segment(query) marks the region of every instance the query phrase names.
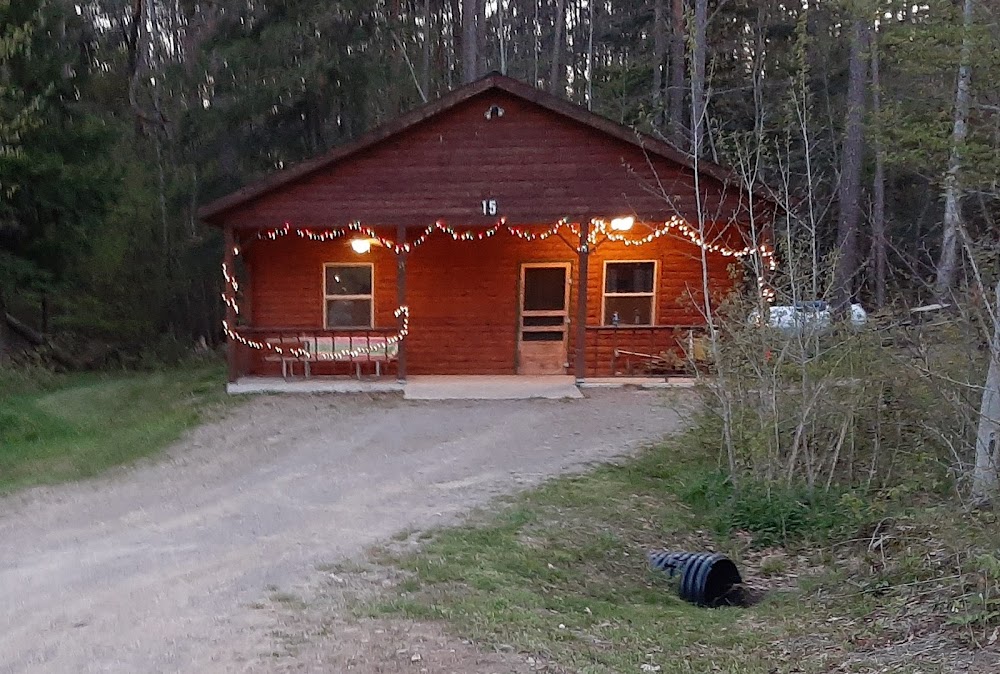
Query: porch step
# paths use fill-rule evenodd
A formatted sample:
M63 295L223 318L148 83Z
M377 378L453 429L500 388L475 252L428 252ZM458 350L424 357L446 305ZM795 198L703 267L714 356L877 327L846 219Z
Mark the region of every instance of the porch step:
M575 384L574 378L570 376L485 375L481 376L429 376L413 376L409 378L404 389L404 398L410 400L486 400L583 398L582 394Z

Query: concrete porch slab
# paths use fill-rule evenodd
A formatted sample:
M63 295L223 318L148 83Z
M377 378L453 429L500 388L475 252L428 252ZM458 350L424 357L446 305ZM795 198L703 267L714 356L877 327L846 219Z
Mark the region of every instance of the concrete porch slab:
M465 376L424 375L410 377L405 384L389 379L357 379L341 377L282 378L278 377L244 377L226 386L229 394L286 393L310 394L319 393L353 394L362 393L403 393L406 400L501 400L524 399L572 399L584 397L579 388L613 388L632 387L646 389L688 388L694 386L694 379L686 377L623 377L589 378L577 387L574 377L568 376L473 375Z
M589 378L579 385L582 388L611 388L634 387L645 389L656 389L689 388L695 386L695 379L691 377L674 376L668 377L622 377Z
M572 376L524 376L514 375L452 376L425 376L410 376L404 388L404 398L410 400L500 400L523 399L574 399L583 397Z
M391 379L363 380L335 377L320 377L284 379L280 377L244 377L227 385L227 393L232 394L284 393L299 393L303 394L318 393L386 393L403 391L403 384Z

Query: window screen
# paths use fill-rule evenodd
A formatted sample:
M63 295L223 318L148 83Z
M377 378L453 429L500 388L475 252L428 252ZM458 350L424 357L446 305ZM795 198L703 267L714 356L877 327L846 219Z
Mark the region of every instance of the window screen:
M618 325L653 325L654 319L655 273L656 269L654 261L646 262L608 262L605 268L603 325L614 325L616 316Z
M373 266L369 264L329 264L324 266L324 286L326 321L326 329L342 328L373 328Z

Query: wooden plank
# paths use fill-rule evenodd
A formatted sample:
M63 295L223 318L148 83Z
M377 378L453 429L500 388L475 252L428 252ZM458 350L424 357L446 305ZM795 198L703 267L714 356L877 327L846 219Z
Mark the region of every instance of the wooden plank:
M396 272L397 306L407 306L407 271L408 253L401 252L396 255ZM405 337L398 345L397 366L397 380L405 383L407 376L407 359L408 341ZM397 245L408 240L405 226L398 225L395 238ZM404 317L400 316L398 326L402 327Z
M575 376L578 382L582 382L585 377L586 361L587 357L586 348L586 329L588 314L588 303L590 268L589 269L590 256L588 240L589 236L590 221L588 217L580 226L580 236L578 248L578 264L576 330ZM599 282L603 285L603 279Z
M537 342L521 342L520 347L520 354L518 374L527 375L544 375L565 374L564 364L566 352L564 341L552 342L539 341Z
M570 293L569 310L577 329L566 328L568 351L585 353L583 368L585 376L610 375L610 355L613 348L614 328L599 326L603 261L610 259L659 259L658 318L671 326L655 331L669 341L672 327L700 326L703 318L684 297L687 285L700 284L701 262L689 256L698 249L688 242L664 237L642 247L602 246L588 256L588 269L581 271L577 254L555 237L542 241L527 242L502 234L485 241L457 242L439 234L407 256L405 299L411 308L411 333L406 340L407 374L514 374L518 346L520 265L526 263L578 262L573 277L578 291ZM376 247L362 257L353 252L346 241L315 242L288 236L277 241L253 241L242 246L254 280L250 287L256 326L292 326L291 330L322 327L322 265L327 262L371 261L374 267L375 326L393 333L398 324L392 313L399 304L397 258L391 251ZM725 270L732 259L709 255L712 286L723 291L731 282ZM626 333L647 335L622 326L617 330L619 347L626 348ZM580 370L574 356L574 374ZM255 361L252 368L265 367Z
M229 275L235 275L236 271L234 262L236 242L232 226L225 226L224 231L224 251L223 260ZM234 340L228 339L226 351L228 381L232 383L237 381L239 374L238 362L241 345ZM233 306L227 302L225 306L225 317L230 329L235 329L237 315ZM228 298L231 292L230 288L224 287L223 291Z
M459 157L471 157L477 152L502 158L506 149L525 150L526 139L547 138L551 145L538 147L561 151L561 157L572 162L578 151L613 150L620 155L615 162L601 161L605 169L621 165L622 157L639 171L647 166L647 160L690 173L694 167L691 158L663 142L591 113L580 107L500 75L492 75L449 94L322 156L280 172L210 204L200 211L200 216L218 224L239 221L238 211L246 211L256 203L292 189L321 175L350 168L365 162L377 162L387 151L398 158L444 155L456 147L462 147ZM739 185L731 172L703 160L699 165L703 183L713 192L724 191L726 183ZM503 117L489 118L483 114L485 108L498 104L506 110ZM422 150L417 153L400 152L400 147ZM393 166L383 162L382 169Z

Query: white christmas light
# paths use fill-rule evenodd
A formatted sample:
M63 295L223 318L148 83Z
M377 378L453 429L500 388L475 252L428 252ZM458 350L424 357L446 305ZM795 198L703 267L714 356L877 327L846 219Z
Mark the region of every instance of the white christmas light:
M365 238L351 238L350 246L358 254L368 253L373 242L398 255L408 253L420 246L435 232L447 234L455 241L480 241L494 237L502 227L511 235L526 241L542 241L567 229L578 238L582 236L579 227L563 218L542 232L531 232L508 225L502 217L494 226L484 230L459 231L439 220L427 226L415 240L401 243L379 236L375 230L356 221L345 227L317 231L307 228L292 228L288 221L280 228L258 232L257 239L277 240L294 232L297 236L314 241L326 241L356 233ZM592 229L588 232L587 241L576 247L577 252L587 252L602 239L630 246L645 245L669 233L674 233L708 252L739 259L756 254L772 273L778 268L774 250L763 244L738 249L707 241L681 218L674 216L642 237L634 238L620 234L633 228L636 219L631 216L613 218L609 223L599 219L591 220ZM349 359L375 352L401 341L409 332L409 309L406 305L398 307L394 314L402 319L400 330L380 344L340 352L311 354L304 349L287 349L292 356L328 360ZM249 340L242 336L224 320L223 328L226 335L245 346L256 349L268 349L280 354L286 352L283 348L269 343ZM236 298L239 287L235 277L224 262L221 268L229 290L223 294L223 302L239 314ZM767 286L763 273L757 277L759 292L766 301L774 302L776 292ZM242 251L234 246L233 252L236 256Z

